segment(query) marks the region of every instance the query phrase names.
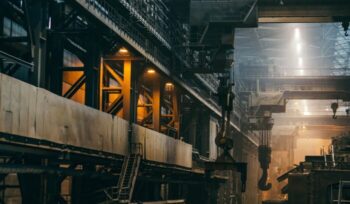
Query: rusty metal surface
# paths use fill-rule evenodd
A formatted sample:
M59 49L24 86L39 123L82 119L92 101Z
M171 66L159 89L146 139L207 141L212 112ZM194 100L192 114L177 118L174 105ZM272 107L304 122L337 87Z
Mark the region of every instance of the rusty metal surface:
M23 82L5 75L1 74L0 77L0 131L10 133L21 135L27 135L31 137L35 137L35 115L36 103L36 97L37 91L35 87L30 86Z
M129 122L125 120L97 110L88 107L54 94L44 89L38 88L4 75L0 74L0 132L23 136L30 138L48 141L64 145L74 146L88 149L123 155L129 154L129 140L128 138ZM144 152L144 159L162 163L167 163L190 168L192 167L192 146L186 143L167 136L158 132L133 124L133 131L132 142L142 144Z

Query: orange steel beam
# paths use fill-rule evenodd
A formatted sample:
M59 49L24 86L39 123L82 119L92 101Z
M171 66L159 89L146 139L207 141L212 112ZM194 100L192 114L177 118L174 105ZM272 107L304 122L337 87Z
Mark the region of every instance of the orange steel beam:
M152 110L153 108L153 114L152 118L153 124L153 128L154 130L159 132L160 131L160 127L161 109L161 93L160 80L158 74L156 77L155 75L155 79L153 83L153 92L152 96L153 100L152 106L153 104Z
M132 62L129 60L125 60L124 63L123 70L124 68L124 81L122 85L123 101L123 118L126 120L130 120L130 113L131 103L130 105L131 99L131 80L132 66Z
M174 127L177 131L177 137L179 137L180 124L179 119L179 113L178 100L176 88L173 91L172 96L173 114L174 118L173 119L174 123Z

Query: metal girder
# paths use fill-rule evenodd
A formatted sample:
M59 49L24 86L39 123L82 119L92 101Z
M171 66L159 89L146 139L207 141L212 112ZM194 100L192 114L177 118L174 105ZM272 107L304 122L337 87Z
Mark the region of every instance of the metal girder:
M324 4L318 3L310 4L312 3L307 4L303 3L299 4L293 4L283 5L275 4L275 5L260 3L258 6L258 21L262 23L317 23L334 22L341 21L342 18L350 18L350 3L332 3Z
M287 99L293 99L318 100L337 99L341 99L345 101L350 101L350 91L286 91L283 93L283 97Z
M0 164L0 173L3 174L15 173L24 174L57 174L62 175L77 176L81 176L93 178L99 178L112 179L117 177L119 175L105 173L88 171L84 170L77 170L70 168L51 167L47 166L37 165L15 164Z
M64 144L60 144L43 140L20 136L6 133L0 132L0 151L2 155L19 155L17 156L30 155L36 157L43 157L51 159L59 158L77 162L78 161L85 163L109 164L112 162L121 161L121 156L115 154L88 149Z
M21 65L21 66L26 68L30 70L31 72L33 69L33 63L28 62L18 58L19 57L16 57L5 52L0 50L0 58L7 60L7 61Z
M123 96L121 96L115 100L106 110L107 113L112 113L110 114L116 115L123 107Z
M87 76L83 75L70 87L70 89L66 91L66 92L63 96L63 97L68 98L70 98L75 95L76 92L82 87L86 80L86 77Z
M28 38L27 36L15 36L11 37L5 36L1 36L0 39L0 43L11 43L22 42L26 42Z

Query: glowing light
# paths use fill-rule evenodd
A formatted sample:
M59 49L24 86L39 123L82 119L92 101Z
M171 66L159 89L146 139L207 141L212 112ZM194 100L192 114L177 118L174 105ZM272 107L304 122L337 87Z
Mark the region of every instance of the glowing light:
M304 75L304 70L302 69L300 70L299 71L299 75Z
M308 105L306 100L302 100L303 106L304 112L303 110L303 115L306 116L311 115L310 111L309 113Z
M174 90L174 86L173 83L169 82L168 81L165 85L165 90L168 91L173 91Z
M300 57L298 59L298 64L299 68L303 67L303 59L304 58Z
M305 115L303 116L307 116L311 115L311 113L307 111L306 110L303 114Z
M297 43L296 48L298 54L302 53L301 52L301 47L302 49L301 44L302 43Z
M172 86L174 85L170 82L168 82L164 85L167 86Z
M156 73L155 72L155 70L153 69L147 69L147 73L152 74Z
M296 39L299 39L300 37L300 32L299 28L295 28L294 31L294 35Z
M121 47L123 48L120 48L118 52L122 54L127 54L129 52L125 47Z

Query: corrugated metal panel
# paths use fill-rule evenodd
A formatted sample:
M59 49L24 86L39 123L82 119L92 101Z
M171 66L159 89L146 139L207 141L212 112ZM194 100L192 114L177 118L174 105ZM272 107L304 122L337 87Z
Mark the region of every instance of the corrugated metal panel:
M111 152L122 155L128 154L128 133L129 123L121 118L113 117L109 114L101 112L54 94L46 90L34 87L25 83L4 75L0 75L0 131L49 141L64 144L96 150ZM173 164L186 167L192 167L192 146L181 141L170 137L150 129L134 124L132 142L142 144L144 149L144 158L151 161Z
M120 118L116 117L114 117L113 120L113 135L112 139L113 147L113 153L119 154L122 155L127 155L129 151L128 148L128 122Z
M29 86L25 83L2 74L0 74L0 131L19 135L35 137L35 116L36 94L36 87Z
M70 122L80 118L72 118L72 110L65 101L62 97L59 97L41 88L37 89L36 120L36 132L37 138L63 144L67 144L68 136L75 140L74 133Z

